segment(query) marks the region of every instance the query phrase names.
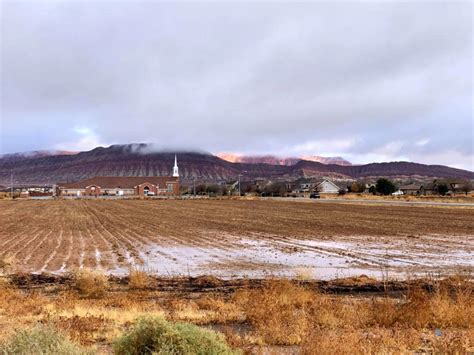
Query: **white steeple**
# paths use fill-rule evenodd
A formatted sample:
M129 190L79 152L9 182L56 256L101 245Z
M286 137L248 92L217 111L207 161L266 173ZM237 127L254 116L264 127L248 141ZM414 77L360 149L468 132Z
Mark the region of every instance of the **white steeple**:
M179 177L179 174L177 162L177 157L175 154L175 161L173 169L173 177Z

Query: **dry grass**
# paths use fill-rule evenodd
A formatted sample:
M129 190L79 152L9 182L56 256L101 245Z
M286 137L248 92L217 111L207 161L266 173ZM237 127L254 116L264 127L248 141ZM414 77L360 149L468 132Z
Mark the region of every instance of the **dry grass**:
M45 326L38 326L18 331L7 340L0 343L0 353L5 354L17 354L40 355L83 355L92 354L92 352L85 349L72 342L64 335L53 328Z
M10 280L9 278L4 276L0 276L0 290L10 287Z
M316 348L319 354L391 354L411 353L460 354L471 353L474 340L474 334L470 331L453 331L449 330L437 332L427 330L403 329L394 328L390 329L382 328L368 328L364 330L356 329L352 331L330 330L316 330L309 335L302 344L301 353L307 355L313 354Z
M244 320L245 318L242 314L241 310L235 303L227 302L219 296L207 296L196 300L191 300L179 298L174 298L167 301L165 307L169 313L169 318L175 320L189 321L198 324L203 324L216 323L223 324L231 322L238 322Z
M17 261L15 257L7 253L6 255L0 256L0 275L2 274L6 274L11 273L14 271L18 261Z
M67 292L61 293L59 297L49 304L49 319L59 328L65 332L73 339L85 345L104 342L109 343L113 341L122 331L126 327L135 322L137 318L148 315L155 316L164 316L165 312L153 300L157 296L154 292L144 293L140 293L123 290L122 292L116 293L108 293L106 297L100 299L94 298L83 298L74 293Z
M142 290L147 289L150 285L150 278L147 273L146 271L140 270L135 268L131 268L129 272L128 279L128 283L129 287L133 290Z
M395 297L382 296L372 297L336 296L307 288L309 284L284 280L267 280L262 287L245 287L232 293L206 292L180 293L173 291L154 291L152 287L132 291L129 284L117 283L105 286L100 282L101 298L89 297L97 279L88 272L83 292L69 289L67 285L40 287L37 291L16 289L14 285L0 290L0 341L14 330L27 328L39 323L52 325L75 342L88 347L98 345L110 350L113 342L144 316L158 317L177 322L188 322L205 327L218 325L230 344L247 350L253 347L297 346L306 354L312 354L316 348L319 353L338 353L342 354L422 352L449 353L465 353L474 350L474 317L473 284L467 278L458 277L436 283L432 289L427 289L415 284L403 295ZM111 291L103 293L109 286Z
M103 297L106 293L109 286L108 279L102 272L86 269L75 270L72 274L73 278L74 287L82 297L89 298L98 298Z
M412 351L425 348L438 351L451 349L467 351L473 346L474 304L472 283L466 280L459 279L437 284L436 290L427 291L418 286L412 287L402 299L385 297L368 299L348 297L335 297L308 290L289 281L271 281L262 289L244 290L236 293L235 302L241 306L243 311L254 330L253 336L261 339L262 343L288 345L301 344L305 353L310 353L314 349L328 349L327 353L386 353ZM433 335L440 332L441 336Z
M395 303L385 299L377 302L373 302L371 312L372 320L375 324L386 327L400 326L404 327L423 328L440 328L444 327L453 328L468 328L474 324L474 310L472 290L458 290L453 293L442 289L430 294L417 287L409 291L406 301Z
M248 320L266 343L273 344L284 344L288 345L299 344L308 331L310 324L308 314L308 310L314 297L314 293L297 286L293 283L289 281L282 281L270 280L263 289L255 290L244 290L236 293L234 298L236 303L241 306Z
M145 317L138 319L134 327L114 342L114 353L118 355L165 354L176 354L191 355L195 354L224 355L228 355L239 354L229 347L222 334L190 324L182 323L172 323L160 317Z

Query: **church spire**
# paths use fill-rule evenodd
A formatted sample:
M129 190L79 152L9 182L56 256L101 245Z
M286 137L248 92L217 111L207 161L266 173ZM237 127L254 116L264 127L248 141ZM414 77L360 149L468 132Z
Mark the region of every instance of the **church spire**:
M179 177L179 174L177 162L177 157L175 153L175 160L173 170L173 177Z

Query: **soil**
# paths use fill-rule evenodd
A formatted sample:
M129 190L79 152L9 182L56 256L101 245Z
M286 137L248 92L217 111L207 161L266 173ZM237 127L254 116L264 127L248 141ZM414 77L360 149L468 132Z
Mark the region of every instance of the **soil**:
M26 200L22 201L0 201L0 257L15 258L15 269L24 272L47 272L60 274L76 268L97 268L116 275L125 275L130 267L140 268L159 276L187 276L210 275L226 279L248 277L257 278L269 275L329 279L365 274L373 278L402 277L431 273L444 275L454 273L474 271L474 207L390 206L326 203L320 204L286 201L236 200Z

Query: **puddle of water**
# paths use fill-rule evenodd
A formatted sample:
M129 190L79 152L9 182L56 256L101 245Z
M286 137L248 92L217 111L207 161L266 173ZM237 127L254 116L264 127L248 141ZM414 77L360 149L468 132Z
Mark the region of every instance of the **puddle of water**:
M256 239L234 238L229 245L230 249L223 249L216 247L206 247L175 245L171 246L155 245L140 252L139 256L144 262L142 267L149 272L163 276L196 276L208 274L223 278L242 277L264 277L269 275L291 277L302 275L320 279L331 279L343 277L358 276L362 274L379 279L387 275L398 278L405 277L408 271L425 273L445 268L461 267L474 268L473 253L468 250L439 249L437 253L427 245L418 245L413 249L397 240L390 242L360 241L303 240L293 239ZM123 274L127 272L124 268L117 268L109 271L114 274ZM136 261L130 254L126 258L131 265Z

